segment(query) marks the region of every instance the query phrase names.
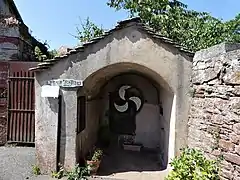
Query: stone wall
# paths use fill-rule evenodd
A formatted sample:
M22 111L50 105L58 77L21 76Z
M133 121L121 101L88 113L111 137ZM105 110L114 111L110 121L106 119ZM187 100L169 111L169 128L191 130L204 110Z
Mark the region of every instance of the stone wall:
M9 68L8 62L1 62L0 60L0 145L6 143L7 131L7 86L8 70L8 66Z
M192 104L190 109L189 124L189 135L188 142L190 147L197 147L204 151L209 158L219 158L223 159L222 164L222 171L221 175L223 179L240 180L240 147L239 143L240 139L240 44L219 44L221 45L214 46L208 49L202 50L196 53L193 62L192 88L189 92L193 98L192 99Z
M10 11L10 9L9 5L6 1L0 0L0 61L17 60L17 59L19 55L19 39L20 35L19 26L19 22L18 21Z

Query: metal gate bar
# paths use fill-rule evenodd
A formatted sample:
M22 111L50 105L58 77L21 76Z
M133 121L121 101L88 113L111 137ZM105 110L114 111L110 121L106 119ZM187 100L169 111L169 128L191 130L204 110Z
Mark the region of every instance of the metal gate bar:
M21 71L15 71L10 74L9 79L9 85L8 108L8 133L7 138L8 142L32 143L34 143L35 135L35 122L34 115L35 111L34 106L34 73L27 71L19 70Z

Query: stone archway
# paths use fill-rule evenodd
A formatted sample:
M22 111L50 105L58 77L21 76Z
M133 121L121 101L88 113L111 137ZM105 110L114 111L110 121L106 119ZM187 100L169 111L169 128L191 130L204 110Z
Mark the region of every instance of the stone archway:
M99 101L99 95L104 84L119 74L134 72L154 81L156 86L160 89L161 102L163 107L170 107L162 109L165 117L164 124L170 124L168 131L169 133L165 141L169 141L169 146L164 148L168 154L168 158L164 160L166 162L175 155L183 146L187 145L187 121L189 100L188 96L188 92L190 81L191 65L191 57L172 45L150 37L147 33L130 22L129 26L111 33L100 41L88 44L65 56L59 57L48 62L42 62L36 70L45 71L36 73L36 84L35 88L36 98L36 138L37 160L42 170L49 172L56 167L56 153L57 135L56 131L58 116L58 105L56 100L49 100L40 96L42 87L48 80L57 79L72 79L84 81L84 86L76 93L77 89L73 89L61 88L62 99L64 106L62 113L62 119L65 131L61 136L61 146L63 147L60 153L65 168L69 169L75 165L76 161L76 149L78 154L80 149L87 151L96 139L96 135L101 112L99 107L101 107L101 101ZM78 96L86 96L86 128L79 134L76 133L77 116L77 100ZM51 64L51 69L47 64Z
M124 127L129 127L130 123L122 123L121 121L126 118L130 121L131 117L135 124L135 128L132 132L136 144L140 144L145 148L157 150L160 158L158 161L161 161L161 168L163 169L167 167L168 161L172 156L167 149L174 146L174 139L170 139L171 129L170 125L171 121L175 121L175 116L173 108L174 106L174 95L167 83L162 79L160 75L145 67L134 63L119 63L105 67L92 74L85 79L83 88L78 91L78 96L87 96L87 102L86 129L77 136L77 143L78 151L84 154L86 154L97 141L97 135L99 126L105 115L106 110L110 109L111 103L109 95L114 93L119 95L119 89L125 85L129 86L124 88L131 88L140 90L143 95L142 104L136 109L140 110L132 116L127 113L117 113L116 109L116 105L112 104L112 109L110 113L112 119L118 117L119 123L115 127L122 127L114 130L119 132L119 135L130 135L128 131L123 131ZM156 172L156 168L151 170ZM125 98L129 99L132 97L127 97ZM119 101L118 103L124 103ZM150 170L149 168L145 170Z

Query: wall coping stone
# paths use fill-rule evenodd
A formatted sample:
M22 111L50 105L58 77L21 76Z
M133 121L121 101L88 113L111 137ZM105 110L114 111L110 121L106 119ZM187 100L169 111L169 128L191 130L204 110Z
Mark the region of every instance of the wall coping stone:
M208 48L207 49L203 49L199 51L196 52L194 57L193 60L194 61L202 60L206 60L220 55L223 54L227 53L228 52L236 50L240 50L240 43L222 43Z

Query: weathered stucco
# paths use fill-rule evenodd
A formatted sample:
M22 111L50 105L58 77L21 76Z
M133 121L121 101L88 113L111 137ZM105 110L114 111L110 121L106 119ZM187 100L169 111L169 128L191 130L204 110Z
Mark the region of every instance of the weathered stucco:
M219 44L221 45L214 46L208 49L202 50L196 53L193 62L193 69L192 80L193 86L191 91L193 97L189 115L189 146L199 148L205 152L207 156L214 159L223 157L221 175L223 179L239 180L240 174L240 148L239 144L240 138L240 78L240 44Z
M174 103L169 107L173 107L172 111L165 110L169 117L171 122L169 147L171 148L169 158L172 158L179 150L179 149L187 144L187 125L189 101L188 91L190 82L191 69L192 65L191 58L185 55L172 46L153 39L141 30L133 23L129 23L124 29L117 30L100 41L87 47L85 51L70 55L63 59L46 71L36 73L36 138L37 160L42 170L46 172L55 169L56 164L55 160L56 154L56 142L57 137L56 126L58 115L58 107L57 100L40 97L41 91L41 87L45 84L47 80L71 78L71 79L84 80L83 93L90 99L96 96L100 90L103 84L111 78L119 74L133 71L141 73L153 80L167 92L173 93L175 98L170 101L166 100L163 104ZM61 89L65 108L62 114L65 121L65 126L66 132L60 136L62 140L66 138L65 145L65 152L60 152L65 154L64 166L69 167L73 166L76 161L75 151L77 138L75 130L76 129L77 95L76 89ZM95 122L94 112L90 112L91 116L87 118L87 123ZM98 106L93 102L87 106L95 106L96 111Z

